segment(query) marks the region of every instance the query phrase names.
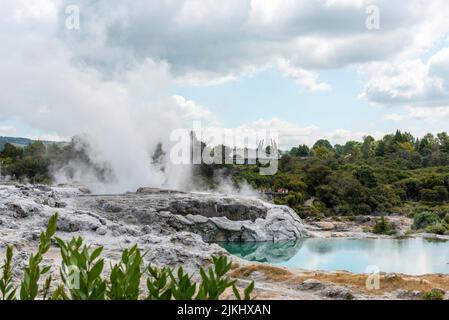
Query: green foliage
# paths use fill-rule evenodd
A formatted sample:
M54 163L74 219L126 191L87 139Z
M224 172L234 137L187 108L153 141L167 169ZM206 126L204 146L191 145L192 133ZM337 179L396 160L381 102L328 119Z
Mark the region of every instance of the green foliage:
M13 286L12 264L13 254L13 249L11 246L7 246L6 257L3 264L1 268L2 273L0 279L0 300L12 300L15 298L16 290Z
M449 212L448 215L447 213L443 219L443 221L444 223L449 225Z
M226 169L226 177L238 184L246 183L262 191L267 190L288 189L288 194L274 195L273 202L290 206L302 217L314 217L338 215L387 215L391 213L401 213L412 216L416 213L424 210L437 213L447 212L449 197L449 136L445 133L441 133L436 136L427 135L421 139L416 139L410 133L398 131L376 141L372 136L365 137L363 142L349 141L342 145L332 146L328 140L318 140L310 150L305 146L297 146L287 152L283 152L280 160L278 173L272 176L260 176L257 165L233 166ZM214 182L209 178L222 174L216 167L204 165L209 174L205 178L213 188ZM312 197L318 206L305 205Z
M301 157L305 157L309 156L310 152L310 150L308 146L306 145L301 145L297 147L293 147L289 152L290 155L292 156Z
M201 267L199 271L202 280L198 283L192 280L192 275L187 274L181 266L175 273L172 269L167 268L159 269L155 267L148 266L149 276L147 280L148 295L146 299L153 300L167 300L171 299L180 300L218 300L227 288L231 288L237 300L243 299L247 300L251 300L251 294L254 288L254 282L250 283L243 291L243 296L236 287L236 280L232 280L226 275L231 269L231 262L225 257L212 257L212 267L206 271Z
M12 159L20 158L23 154L23 149L16 147L12 144L8 143L6 143L3 149L0 153L0 157L3 158L14 158Z
M422 212L415 214L413 222L412 229L417 230L423 230L430 226L438 224L440 221L439 217L435 213L429 212Z
M432 233L440 235L444 235L448 232L449 228L449 225L440 223L432 225L430 225L425 228L425 231L428 233Z
M368 166L361 166L354 171L354 177L364 186L369 188L373 188L377 186L377 180L375 176L374 172L372 168Z
M185 272L183 268L179 267L176 272L168 267L160 269L150 265L144 266L144 255L136 245L122 251L121 260L116 264L111 266L111 271L108 279L103 277L104 260L100 257L104 247L92 249L79 237L66 241L56 237L55 239L60 249L62 263L59 269L62 282L51 292L52 277L48 276L43 282L39 291L40 277L50 271L50 266L41 266L42 258L48 251L57 228L57 213L50 218L46 230L41 233L38 252L30 256L29 263L24 272L24 277L21 283L19 300L33 300L37 298L55 300L137 300L144 297L149 300L218 300L227 289L231 287L236 299L250 300L254 286L254 281L240 293L236 286L236 280L231 280L227 275L231 268L231 262L225 257L212 257L212 266L206 271L201 267L199 271L201 278L200 282L193 280L193 275ZM5 300L12 300L16 298L16 289L13 283L12 273L13 267L13 247L7 247L6 257L1 267L0 286L0 299ZM141 280L146 274L147 294L141 290Z
M172 295L172 288L170 280L171 280L170 273L171 275L171 270L168 268L164 268L160 269L151 265L147 267L149 275L146 282L147 284L148 293L147 300L170 300Z
M427 202L438 202L439 200L438 194L435 190L431 189L424 189L420 190L420 197L422 201Z
M322 215L322 211L324 210L321 210L319 205L315 205L307 206L303 206L291 207L295 210L299 217L303 219L305 219L309 217L314 217L312 218L319 219Z
M144 262L141 252L135 244L131 249L125 249L122 254L120 263L111 267L110 279L107 291L107 297L111 300L137 300L139 296L139 292L143 266Z
M32 141L28 144L24 146L18 147L10 143L6 143L0 153L0 163L2 167L1 173L19 181L30 181L34 183L52 183L51 169L55 169L60 170L69 178L73 177L74 172L73 167L73 163L79 164L91 168L97 179L104 181L108 179L112 176L112 172L107 164L94 164L89 157L89 146L78 137L74 137L70 144L64 146L54 143L36 141Z
M328 149L329 150L333 150L333 148L329 141L325 139L321 139L317 141L316 142L313 147L313 149L320 148Z
M380 234L391 235L396 233L396 226L392 223L388 221L388 219L383 216L378 219L377 219L373 228L372 232L376 234Z
M83 239L79 237L68 241L64 241L59 238L55 238L60 248L62 260L61 272L60 272L63 283L69 290L69 294L72 300L104 300L106 292L106 281L102 279L101 275L104 265L104 260L99 257L104 247L99 247L92 251L89 245L83 245Z
M175 300L193 300L197 287L196 283L192 280L192 276L184 272L183 268L179 267L177 272L176 277L170 269L169 275L171 280L171 284L170 286L172 295Z
M432 290L425 292L422 295L422 299L425 300L443 300L444 296L443 292L441 290L437 289L432 289Z
M230 279L224 275L231 269L231 262L228 262L227 258L223 256L224 257L213 257L213 263L214 267L209 269L208 272L204 271L201 267L200 273L202 280L199 288L199 292L197 298L201 300L218 300L219 297L226 289L235 285L235 281L228 280Z
M40 237L40 241L37 253L33 254L29 257L29 261L27 266L25 267L23 279L21 283L20 290L20 300L35 300L38 294L38 288L40 277L45 274L50 270L50 266L46 266L40 267L44 254L47 253L50 248L51 244L51 240L56 231L57 227L57 222L58 214L54 214L49 220L46 230L41 232Z
M251 294L254 289L255 284L253 280L249 285L245 288L243 294L244 292L243 299L241 294L238 290L234 284L232 287L232 289L237 300L251 300Z
M345 300L354 300L355 297L354 296L351 292L347 292L344 297Z

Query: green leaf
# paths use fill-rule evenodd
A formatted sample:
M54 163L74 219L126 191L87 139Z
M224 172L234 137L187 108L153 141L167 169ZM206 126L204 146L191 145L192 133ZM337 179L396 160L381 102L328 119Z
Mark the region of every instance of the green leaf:
M46 274L49 270L50 272L51 267L52 266L45 266L40 273L42 274L40 275Z
M242 300L241 297L240 293L239 292L235 285L235 283L232 287L233 292L237 300Z
M104 260L102 259L98 261L90 271L88 274L88 281L91 282L98 278L103 270L104 264Z
M90 260L93 261L99 257L102 252L104 248L101 246L99 247L93 251L93 252L90 257Z
M244 291L244 296L245 300L250 300L251 298L251 294L254 289L255 285L254 281L252 281Z

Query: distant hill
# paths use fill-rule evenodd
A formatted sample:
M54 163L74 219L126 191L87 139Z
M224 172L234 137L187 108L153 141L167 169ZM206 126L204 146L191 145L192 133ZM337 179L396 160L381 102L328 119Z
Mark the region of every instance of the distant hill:
M0 151L4 149L5 144L9 143L19 147L24 147L35 141L37 141L28 138L16 137L6 137L0 136ZM40 141L47 145L56 143L57 144L63 144L66 142L43 141Z

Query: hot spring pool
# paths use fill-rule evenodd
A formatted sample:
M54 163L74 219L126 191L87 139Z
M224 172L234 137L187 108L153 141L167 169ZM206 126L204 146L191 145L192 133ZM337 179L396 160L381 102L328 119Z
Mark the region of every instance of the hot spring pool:
M393 239L328 239L310 238L292 242L272 243L221 243L220 245L232 254L247 260L269 263L273 265L312 270L331 271L344 270L356 273L368 273L374 270L366 269L370 266L377 266L381 272L393 272L414 275L420 275L430 273L442 273L449 274L449 241L442 241L428 240L421 238Z

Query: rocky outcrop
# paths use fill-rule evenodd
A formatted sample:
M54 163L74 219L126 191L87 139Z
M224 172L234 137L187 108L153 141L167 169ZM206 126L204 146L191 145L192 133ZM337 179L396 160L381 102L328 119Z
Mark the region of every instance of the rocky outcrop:
M193 269L205 263L214 255L228 254L223 248L210 242L223 241L251 242L256 241L282 241L300 238L309 235L302 222L290 208L282 206L275 206L254 198L198 193L186 193L164 190L143 188L137 193L130 193L119 195L92 195L78 188L65 186L55 187L32 185L0 185L0 248L10 244L20 247L22 252L34 252L41 230L55 211L59 212L58 227L58 237L67 239L80 235L93 245L101 245L105 247L105 252L111 259L115 259L122 248L137 243L143 250L148 252L146 258L157 264L175 266L180 264Z
M8 244L20 249L21 255L16 258L25 263L30 253L34 252L38 243L40 230L46 225L50 216L57 211L59 214L57 236L63 239L81 236L92 246L104 246L104 255L111 261L118 259L123 248L137 244L143 251L147 252L145 259L153 264L167 266L176 266L183 265L186 269L197 270L199 266L203 266L215 255L227 255L226 251L217 245L204 242L199 234L191 233L188 228L176 230L170 226L169 220L176 220L176 215L169 213L165 214L156 211L169 206L167 200L163 201L146 199L146 195L138 195L134 194L108 197L88 195L77 188L65 187L50 187L27 185L0 185L0 256ZM57 207L56 203L63 203L66 205ZM51 254L48 260L52 260ZM54 261L55 265L60 262ZM152 208L153 203L156 209Z
M273 207L267 209L266 213L264 218L258 218L253 221L249 220L243 221L236 221L228 219L226 216L218 217L207 217L200 215L187 215L182 220L187 228L196 233L201 235L204 240L210 242L215 242L219 241L228 242L272 242L294 240L308 236L309 234L300 220L286 207Z
M137 225L146 225L152 228L159 228L161 232L172 232L187 231L200 235L205 242L255 242L295 240L301 238L310 236L302 222L293 210L288 207L273 205L254 198L198 193L157 192L152 188L145 192L141 190L135 195L129 194L117 196L84 196L77 199L78 206L115 221L124 221Z

